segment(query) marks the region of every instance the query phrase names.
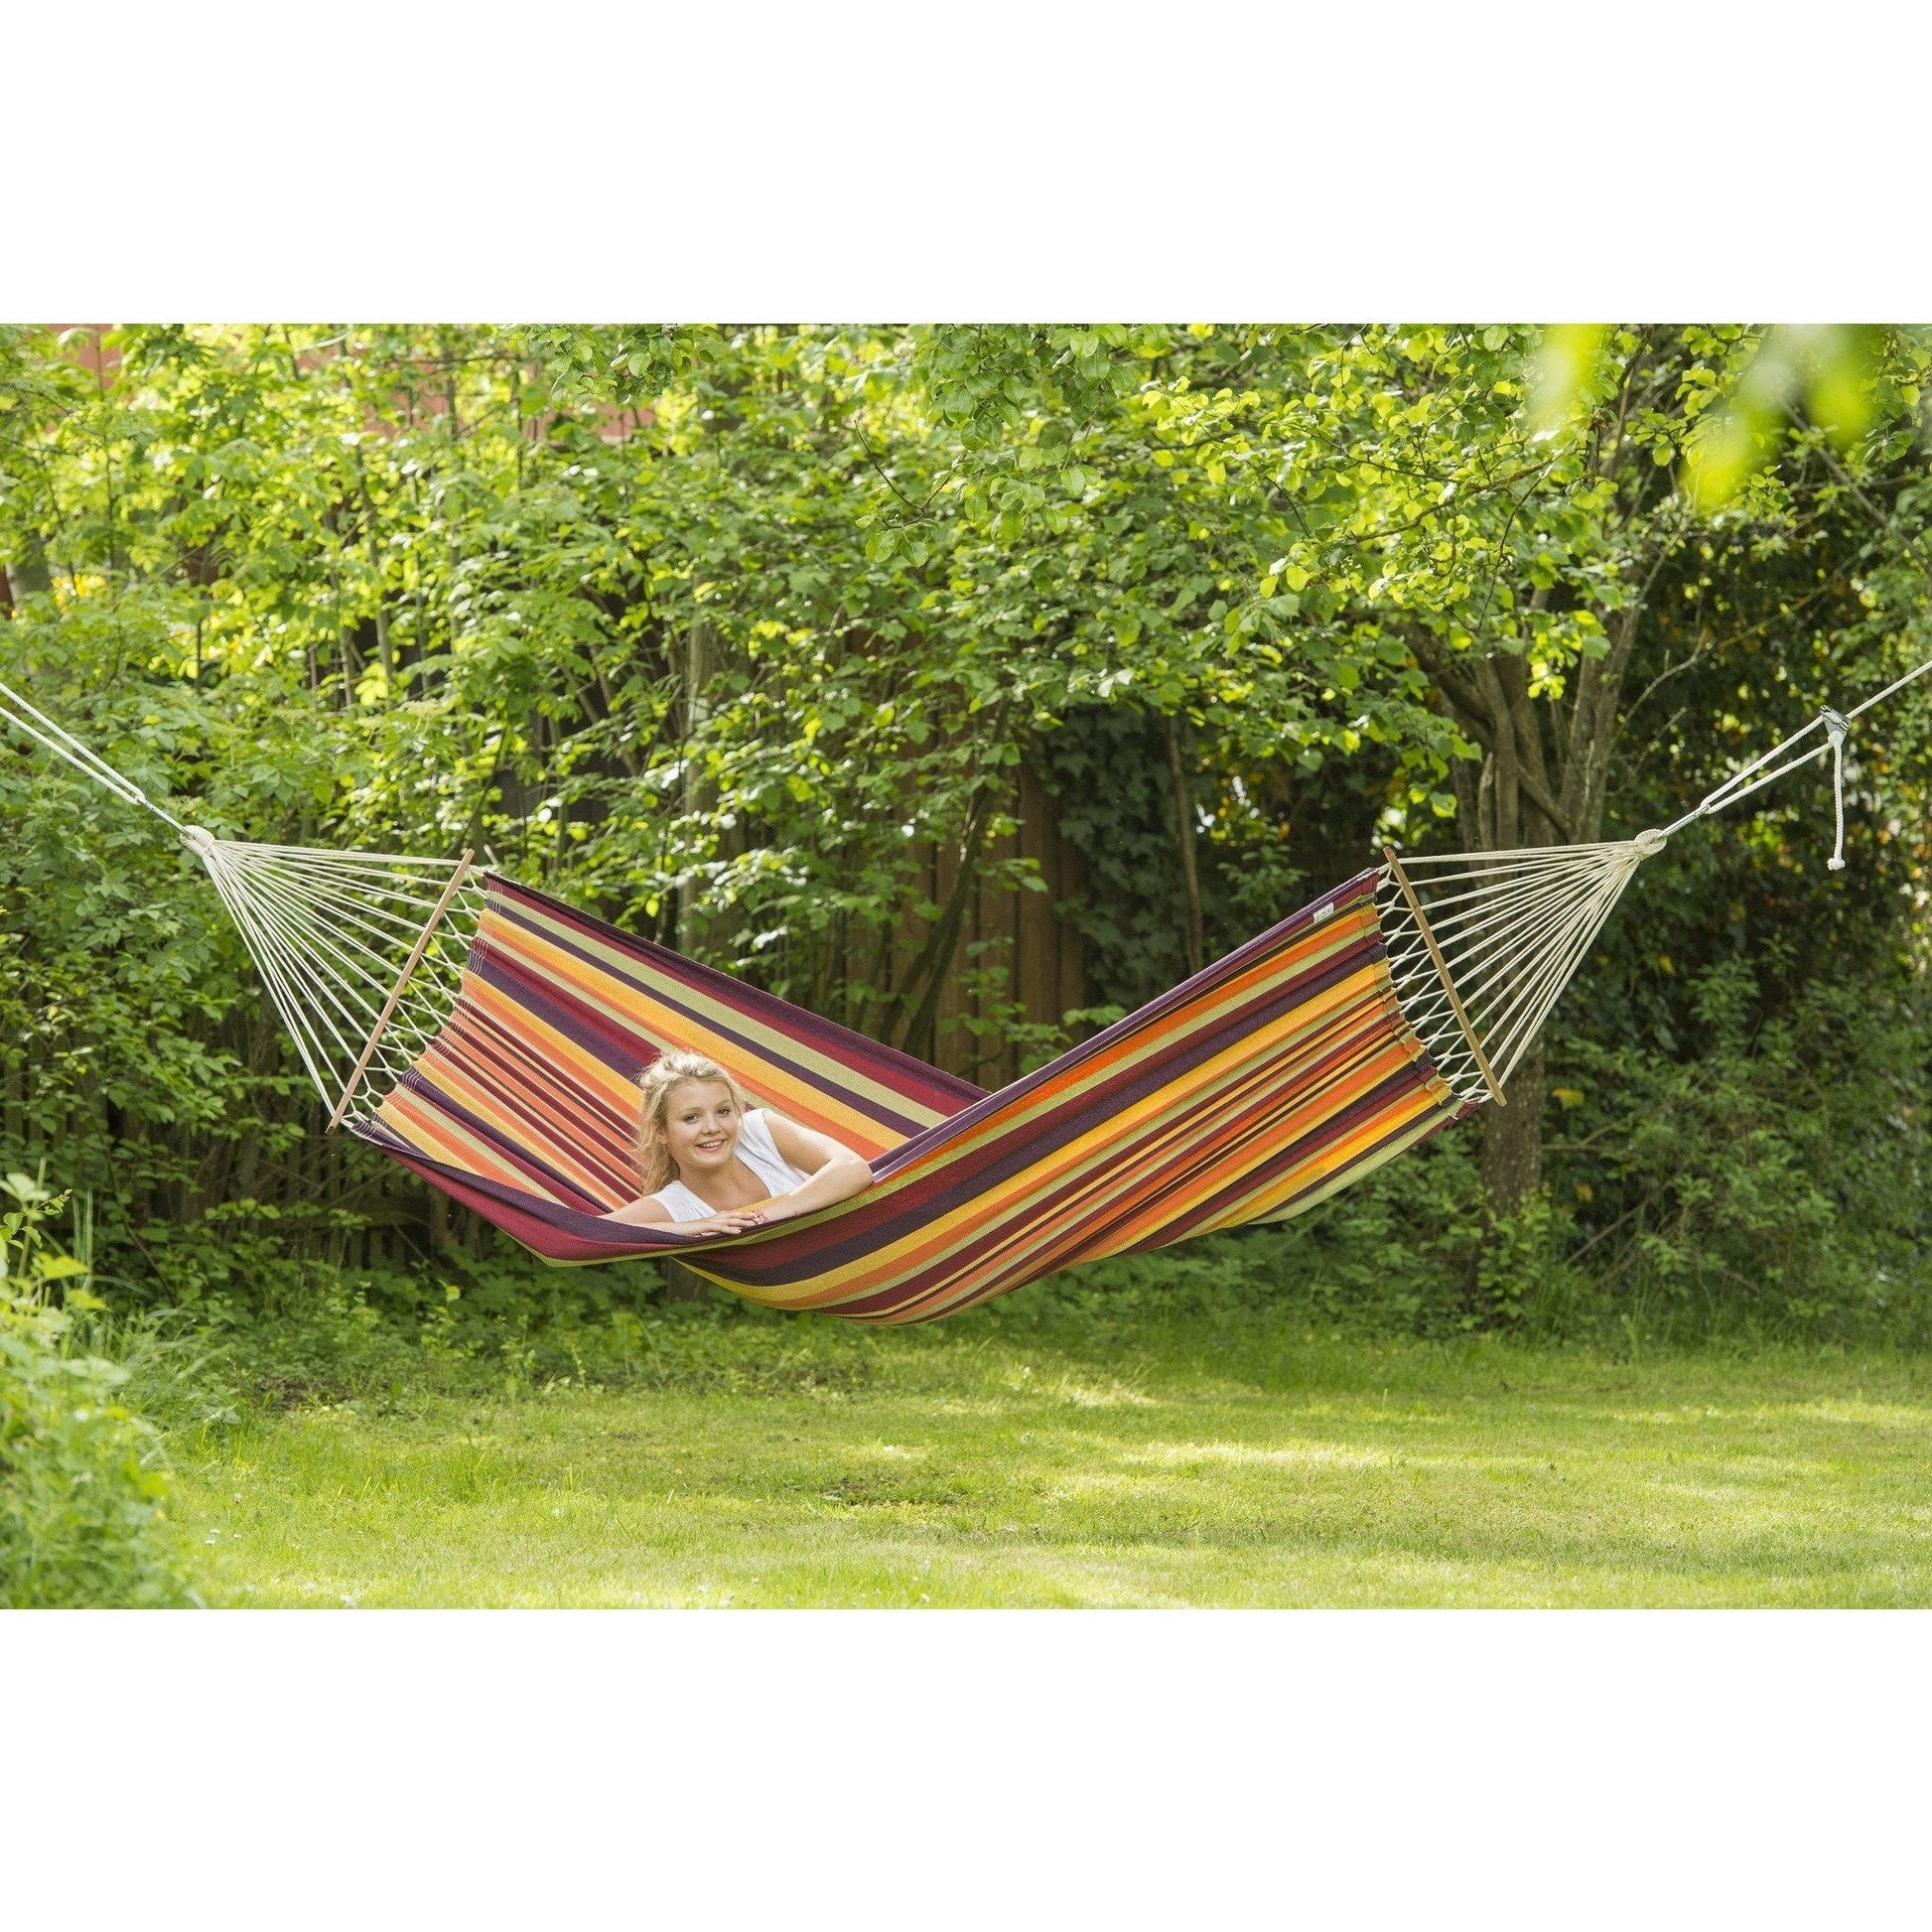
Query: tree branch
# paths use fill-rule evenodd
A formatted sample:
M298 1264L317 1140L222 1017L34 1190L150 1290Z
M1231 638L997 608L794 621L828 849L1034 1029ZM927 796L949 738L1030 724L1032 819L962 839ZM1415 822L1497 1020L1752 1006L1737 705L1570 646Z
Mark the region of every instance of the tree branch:
M1403 634L1413 653L1449 702L1461 716L1458 722L1466 723L1470 735L1487 751L1491 745L1488 723L1488 707L1475 683L1453 664L1449 654L1428 631L1418 626L1404 626Z

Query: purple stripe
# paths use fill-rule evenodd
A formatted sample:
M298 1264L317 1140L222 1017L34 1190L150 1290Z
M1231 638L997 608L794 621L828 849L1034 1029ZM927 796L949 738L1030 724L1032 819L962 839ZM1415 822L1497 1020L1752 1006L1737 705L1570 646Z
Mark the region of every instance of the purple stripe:
M514 958L494 946L480 943L472 950L467 969L483 982L493 987L626 1080L634 1081L655 1056L654 1051L636 1043L640 1037L633 1033L627 1039L585 1018L582 1003L552 988Z
M495 1149L511 1165L534 1173L565 1192L589 1202L591 1198L580 1185L528 1149L514 1142L436 1085L416 1067L411 1067L398 1079L397 1086L405 1086L441 1114L458 1123Z
M1274 1175L1356 1129L1360 1122L1416 1086L1408 1063L1334 1115L1299 1134L1276 1155L1253 1168L1173 1223L1164 1225L1157 1238L1141 1246L1158 1247L1179 1238L1244 1196L1260 1191ZM1075 1263L1083 1250L1092 1250L1125 1220L1136 1218L1193 1184L1205 1169L1234 1159L1281 1119L1284 1107L1263 1102L1247 1106L1248 1125L1213 1148L1174 1161L1169 1177L1158 1187L1137 1186L1130 1198L1099 1203L1069 1248L1058 1242L1033 1274ZM951 1254L944 1265L949 1273L964 1273L991 1249L1006 1244L1015 1225L1048 1219L1079 1194L1094 1192L1094 1176L1086 1173L1012 1203L1007 1213L982 1238ZM1173 1130L1168 1126L1119 1151L1119 1164L1139 1159ZM746 1279L761 1287L786 1285L800 1275L742 1269ZM956 1198L934 1205L922 1220L962 1202ZM802 1273L826 1272L837 1263L820 1255L817 1266ZM854 1259L876 1243L858 1242Z
M1034 1161L1058 1150L1102 1120L1118 1116L1180 1079L1242 1037L1359 970L1368 950L1355 946L1322 964L1322 970L1288 982L1229 1017L1211 1032L1179 1033L1168 1045L1131 1061L1106 1080L1077 1095L1080 1104L1054 1113L1029 1131L1026 1147L1008 1154L999 1141L947 1165L949 1173L967 1170L974 1186L1007 1178ZM1036 1082L1022 1081L883 1158L874 1170L883 1180L903 1170L915 1156L929 1156L982 1127L990 1127L1025 1104Z
M439 1057L459 1062L473 1077L498 1091L502 1104L521 1115L542 1115L537 1100L560 1101L571 1109L573 1131L581 1132L584 1142L607 1152L618 1170L628 1169L638 1127L634 1112L621 1112L609 1105L601 1094L584 1084L570 1069L547 1063L534 1053L529 1044L507 1032L479 1004L463 998L438 1043ZM548 1121L540 1121L544 1131L551 1131Z
M1367 871L1049 1065L993 1095L494 875L487 879L495 911L598 971L612 971L568 937L590 933L677 988L702 991L772 1038L748 1038L648 988L672 1012L738 1041L749 1056L784 1062L783 1043L804 1042L883 1079L909 1104L961 1107L879 1162L874 1173L904 1182L797 1223L745 1237L695 1240L557 1204L426 1157L376 1122L353 1130L486 1212L493 1201L523 1240L545 1253L548 1229L560 1258L684 1253L706 1273L759 1292L803 1282L865 1259L948 1212L1019 1181L1021 1190L954 1250L902 1280L833 1307L840 1315L874 1322L973 1306L1041 1273L1088 1258L1140 1217L1161 1217L1188 1187L1207 1182L1213 1193L1162 1222L1131 1251L1163 1247L1233 1211L1429 1083L1435 1066L1386 1001L1365 999L1329 1016L1295 1044L1245 1056L1246 1064L1198 1096L1201 1107L1226 1110L1211 1132L1189 1114L1189 1083L1208 1059L1321 995L1385 953L1379 925L1319 961L1282 970L1209 1030L1198 1011L1233 980L1305 938L1320 914L1349 913L1372 897L1378 874ZM609 1066L621 1047L568 990L547 986L509 951L481 943L472 962L483 979ZM1094 1128L1167 1091L1178 1103L1084 1173L1025 1187L1025 1178ZM1335 1081L1397 1040L1413 1051L1400 1068L1269 1154L1257 1146ZM411 1089L523 1170L549 1173L557 1192L586 1201L582 1189L413 1071ZM546 1070L518 1058L516 1032L479 1012L473 1051L515 1115L518 1078ZM1056 1083L1132 1038L1141 1049L1086 1088L1076 1081L1023 1130L1016 1118ZM1329 1187L1419 1129L1414 1116L1380 1137L1340 1173L1311 1177L1295 1200ZM878 1109L795 1067L804 1080L879 1119ZM1424 1137L1466 1110L1450 1102L1423 1127ZM554 917L561 932L534 927L531 906ZM554 1075L559 1097L579 1101L578 1086ZM1222 1171L1252 1157L1254 1166L1216 1185ZM978 1269L992 1279L964 1294L961 1283ZM1063 1217L1069 1224L1045 1240L1044 1223Z
M1022 1174L1085 1129L1106 1108L1089 1105L1071 1121L1055 1120L1053 1134L996 1140L946 1166L938 1187L917 1186L860 1203L829 1223L742 1241L704 1242L707 1269L746 1285L766 1288L787 1285L859 1259L980 1193ZM638 1246L641 1228L615 1225L537 1200L524 1200L527 1210L553 1226L599 1245ZM1282 1158L1306 1155L1346 1132L1401 1086L1414 1069L1406 1068L1319 1129L1298 1137ZM965 1270L988 1247L1005 1243L1015 1221L1045 1211L1038 1197L1016 1203L982 1238L948 1259L949 1271ZM1077 1245L1090 1247L1124 1217L1140 1214L1182 1182L1195 1166L1153 1194L1141 1189ZM1297 1084L1359 1052L1364 1028L1328 1049L1314 1067L1294 1070ZM1080 1176L1053 1190L1051 1200L1092 1186L1091 1176ZM642 1243L653 1249L694 1245L665 1234ZM1171 1124L1150 1130L1136 1148L1174 1131ZM1182 1072L1191 1070L1201 1054L1179 1054Z
M1210 1035L1181 1035L1170 1048L1131 1063L1105 1085L1078 1096L1084 1104L1036 1125L1028 1136L989 1140L983 1147L946 1165L944 1185L931 1191L919 1187L910 1202L895 1193L838 1217L843 1248L853 1260L882 1244L881 1209L912 1219L928 1219L976 1193L1014 1177L1088 1130L1096 1119L1116 1114L1222 1050L1227 1041L1358 970L1363 959L1374 956L1379 941L1365 933L1361 942L1320 963L1320 970L1285 983L1281 990L1230 1017ZM930 1154L1021 1105L1039 1084L1038 1075L1010 1087L917 1138L919 1151ZM1258 938L1189 983L1200 998L1235 972L1245 971L1268 946L1278 947L1313 921L1311 908ZM601 1245L634 1242L637 1232L629 1226L621 1234L609 1223L532 1199L526 1206L543 1220ZM754 1237L769 1271L794 1264L793 1248L806 1247L794 1262L817 1274L838 1263L816 1245L781 1236ZM1171 993L1129 1020L1140 1021L1173 1011L1177 999ZM897 1149L875 1169L882 1179L904 1165L905 1149ZM754 1278L773 1283L794 1277L761 1271ZM1131 1023L1125 1021L1099 1038L1120 1038ZM1040 1071L1057 1076L1075 1055ZM679 1237L664 1236L662 1244L690 1245Z
M1183 1238L1205 1222L1218 1217L1243 1197L1262 1191L1271 1180L1357 1130L1363 1121L1388 1108L1393 1101L1424 1086L1406 1068L1385 1078L1348 1107L1302 1134L1234 1182L1164 1228L1156 1247ZM1305 1194L1327 1184L1333 1177L1326 1174L1304 1189ZM1379 1149L1390 1137L1410 1130L1407 1124L1373 1145ZM1439 1125L1452 1117L1438 1107Z

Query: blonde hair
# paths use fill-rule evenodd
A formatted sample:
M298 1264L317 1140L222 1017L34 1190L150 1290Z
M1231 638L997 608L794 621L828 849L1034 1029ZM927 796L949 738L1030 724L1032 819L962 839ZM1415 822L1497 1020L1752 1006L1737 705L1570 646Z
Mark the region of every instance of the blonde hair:
M637 1167L644 1194L654 1194L679 1177L677 1166L669 1150L665 1121L670 1096L677 1087L688 1082L725 1085L741 1118L751 1109L751 1102L734 1077L711 1059L686 1049L671 1049L662 1053L639 1077L641 1091Z

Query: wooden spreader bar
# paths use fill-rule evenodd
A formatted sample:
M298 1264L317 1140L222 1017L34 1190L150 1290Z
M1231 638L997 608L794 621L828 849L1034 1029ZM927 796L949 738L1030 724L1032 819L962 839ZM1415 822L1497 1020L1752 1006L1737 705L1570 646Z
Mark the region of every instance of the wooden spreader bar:
M329 1122L327 1132L336 1132L390 1023L397 1006L438 927L472 868L474 849L466 849L432 913L419 935L384 1005Z
M1383 851L1392 876L1406 900L1436 968L1454 1017L1472 1052L1490 1096L1499 1107L1506 1106L1505 1096L1454 987L1448 964L1427 919L1421 902L1393 848L1385 844Z

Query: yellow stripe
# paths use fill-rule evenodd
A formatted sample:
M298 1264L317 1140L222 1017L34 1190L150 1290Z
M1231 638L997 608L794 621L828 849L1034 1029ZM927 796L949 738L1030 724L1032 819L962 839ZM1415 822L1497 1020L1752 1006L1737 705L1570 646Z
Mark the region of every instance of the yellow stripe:
M738 1290L774 1307L823 1307L875 1293L902 1274L931 1272L986 1235L990 1224L1026 1215L1034 1195L1097 1174L1109 1185L1098 1198L1087 1189L1056 1212L1056 1221L1074 1225L1117 1208L1172 1166L1171 1133L1214 1107L1219 1091L1262 1064L1290 1085L1296 1069L1282 1062L1284 1044L1316 1031L1306 1006L1293 1009L1148 1096L1133 1109L1099 1123L1042 1162L1031 1165L990 1194L979 1194L917 1230L831 1275L774 1290ZM1024 1132L1030 1117L1045 1110L1035 1104L1014 1113L996 1113L965 1143L949 1142L881 1185L895 1191L924 1175L936 1161L951 1165L963 1150ZM1316 1010L1325 1021L1351 1006L1377 1007L1386 969L1374 961L1318 998ZM1333 1114L1336 1102L1311 1106L1311 1096L1298 1095L1296 1107L1267 1147L1254 1153L1247 1165L1261 1165L1287 1141L1310 1133ZM1199 1197L1229 1185L1228 1173L1212 1170L1191 1189L1164 1203L1157 1227L1181 1219ZM1147 1243L1145 1222L1083 1252L1081 1259ZM1009 1264L1007 1243L975 1265L976 1278ZM1353 1055L1327 1083L1331 1090L1360 1069ZM1027 1217L1022 1233L1047 1249L1039 1223Z

